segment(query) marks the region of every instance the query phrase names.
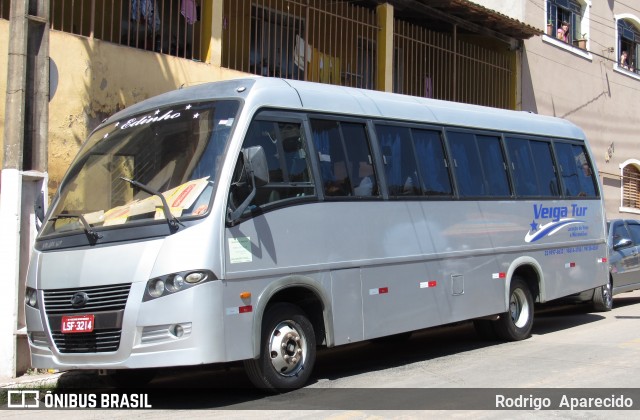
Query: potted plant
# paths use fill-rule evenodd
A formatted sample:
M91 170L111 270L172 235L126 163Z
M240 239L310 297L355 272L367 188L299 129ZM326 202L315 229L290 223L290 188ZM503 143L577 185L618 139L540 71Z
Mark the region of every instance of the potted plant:
M587 37L587 33L583 33L581 37L578 39L574 41L574 45L581 49L585 49L586 51Z
M552 20L548 20L546 32L548 36L554 36L553 29L553 24Z

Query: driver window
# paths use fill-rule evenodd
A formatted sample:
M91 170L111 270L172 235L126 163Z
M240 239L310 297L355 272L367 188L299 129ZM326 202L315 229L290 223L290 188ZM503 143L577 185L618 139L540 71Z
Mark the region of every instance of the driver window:
M260 206L292 199L316 195L307 158L307 151L301 123L297 122L289 122L259 119L252 121L243 144L243 148L254 146L261 146L265 152L269 173L269 184L257 188L256 195L251 204L253 206ZM239 165L243 164L240 158Z

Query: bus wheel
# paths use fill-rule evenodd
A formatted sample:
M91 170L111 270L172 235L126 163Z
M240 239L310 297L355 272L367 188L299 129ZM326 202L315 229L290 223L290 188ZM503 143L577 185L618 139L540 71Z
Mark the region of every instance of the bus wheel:
M509 307L507 312L501 315L498 321L496 321L495 327L497 335L504 340L509 341L515 341L522 340L530 336L533 322L534 308L534 302L530 291L525 281L521 277L513 276L510 287Z
M613 303L612 286L612 279L608 283L602 286L595 289L593 298L592 302L594 310L601 312L606 312L612 310Z
M261 352L259 358L245 361L245 369L251 382L259 388L274 392L281 392L302 387L308 379L312 371L316 355L315 333L312 325L302 310L297 306L287 303L276 303L266 311L263 321L262 328Z

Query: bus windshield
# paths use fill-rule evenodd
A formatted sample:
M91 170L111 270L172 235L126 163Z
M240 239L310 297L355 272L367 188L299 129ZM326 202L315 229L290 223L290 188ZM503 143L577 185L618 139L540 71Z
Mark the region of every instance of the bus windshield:
M228 140L239 110L239 100L220 101L186 104L161 108L142 114L129 116L96 130L89 138L71 167L60 188L59 196L42 231L42 236L80 232L88 229L154 222L165 222L168 216L179 219L203 215L209 211L211 197L222 163ZM170 207L166 210L163 201Z

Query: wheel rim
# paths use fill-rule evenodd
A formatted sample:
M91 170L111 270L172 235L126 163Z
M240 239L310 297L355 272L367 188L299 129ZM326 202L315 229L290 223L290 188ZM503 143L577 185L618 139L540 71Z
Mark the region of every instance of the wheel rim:
M307 342L296 323L290 321L283 321L276 326L271 333L269 345L271 363L276 372L283 376L295 376L303 369L306 356Z
M525 292L521 289L517 289L512 292L510 300L510 313L511 319L516 327L521 328L525 326L528 322L529 318L529 304L526 298Z

